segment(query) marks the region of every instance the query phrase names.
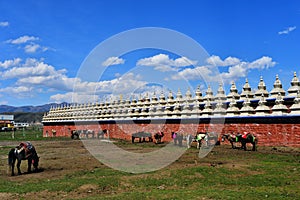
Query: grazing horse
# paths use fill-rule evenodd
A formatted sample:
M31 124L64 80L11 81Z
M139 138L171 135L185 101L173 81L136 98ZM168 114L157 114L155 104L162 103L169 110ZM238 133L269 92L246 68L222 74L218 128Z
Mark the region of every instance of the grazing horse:
M132 143L134 143L135 138L139 138L139 142L142 143L140 142L145 142L146 140L144 139L148 138L148 141L151 142L153 141L152 136L152 134L147 132L141 131L143 132L137 132L132 134Z
M247 150L246 144L249 143L253 144L252 145L252 151L256 151L257 149L256 150L258 139L252 134L248 133L243 135L241 134L234 135L230 134L223 134L222 137L222 141L224 142L226 138L231 144L233 149L237 148L236 145L237 142L240 142L241 144L241 149Z
M237 136L233 134L223 134L222 137L222 142L223 142L227 139L230 143L232 147L232 149L236 149L237 148L236 143L239 142L240 142L240 137Z
M37 172L38 170L39 158L36 151L34 147L31 143L27 142L23 142L18 146L10 150L8 156L8 162L9 166L11 169L11 175L13 176L15 175L14 170L16 159L17 161L17 165L18 175L21 175L20 165L22 160L28 160L28 166L27 170L29 174L31 171L31 166L32 164L34 168L34 172Z
M154 137L156 141L155 143L158 144L162 143L162 138L164 137L164 133L162 132L157 132L154 136Z

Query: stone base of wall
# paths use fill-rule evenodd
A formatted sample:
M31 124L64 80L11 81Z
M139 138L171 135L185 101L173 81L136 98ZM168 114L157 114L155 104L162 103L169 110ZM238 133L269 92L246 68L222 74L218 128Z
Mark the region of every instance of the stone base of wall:
M210 131L208 132L226 133L237 132L241 133L246 132L254 133L258 139L258 145L263 146L283 146L300 147L300 117L296 116L291 117L255 117L233 118L200 119L170 119L164 120L160 119L154 120L130 120L116 121L112 120L104 121L68 122L50 122L44 123L43 137L53 137L52 130L56 131L56 137L60 136L71 137L71 130L94 130L96 133L100 130L107 129L109 133L109 137L113 138L131 140L131 134L142 131L154 134L159 131L166 133L162 141L171 141L171 132L179 132L185 134L190 133L195 134L198 132L203 132Z

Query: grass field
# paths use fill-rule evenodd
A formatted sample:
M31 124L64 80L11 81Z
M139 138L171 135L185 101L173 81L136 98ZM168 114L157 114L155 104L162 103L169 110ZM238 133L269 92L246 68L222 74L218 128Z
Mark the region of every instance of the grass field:
M230 149L229 145L216 146L205 158L200 159L196 148L188 149L180 158L167 167L154 172L141 174L133 174L114 170L102 164L97 160L85 149L80 140L41 138L40 132L29 131L24 137L21 131L14 139L2 135L0 143L1 172L0 183L0 199L300 199L300 149L285 147L259 147L257 152L237 150ZM8 150L22 140L29 140L35 145L41 159L40 166L43 171L39 173L26 174L12 177L7 174L7 156ZM163 146L150 143L142 143L132 144L126 141L114 141L118 146L130 151L156 150ZM26 169L25 161L22 165L22 171Z

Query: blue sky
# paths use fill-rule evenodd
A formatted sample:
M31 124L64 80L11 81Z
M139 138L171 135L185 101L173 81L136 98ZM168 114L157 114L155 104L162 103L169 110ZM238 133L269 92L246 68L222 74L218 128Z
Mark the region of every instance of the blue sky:
M230 82L235 81L240 92L247 77L253 90L257 88L261 74L269 92L272 88L277 73L286 91L289 87L295 70L300 75L300 32L300 1L241 0L213 1L188 1L155 0L147 1L124 0L78 1L35 0L21 1L12 0L8 1L0 1L0 104L17 106L28 105L38 105L54 102L83 102L102 100L114 96L128 98L134 93L151 94L155 91L159 93L161 89L167 94L170 89L176 94L179 87L184 95L187 88L194 90L199 84L204 94L208 85L218 84L222 81L227 94L230 87ZM204 61L189 57L184 53L179 55L171 51L147 48L124 53L120 55L115 55L113 49L108 49L111 54L99 55L99 62L103 66L88 66L96 71L104 71L97 80L87 77L81 77L85 62L90 54L100 44L119 33L143 27L159 27L178 32L195 41L204 48L207 55ZM213 76L217 68L219 79ZM182 41L178 41L178 45L182 45Z

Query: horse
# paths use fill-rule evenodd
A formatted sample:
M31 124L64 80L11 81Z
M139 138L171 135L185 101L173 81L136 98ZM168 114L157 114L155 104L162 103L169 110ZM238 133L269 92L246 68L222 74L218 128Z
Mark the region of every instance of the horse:
M256 151L257 149L257 145L258 139L252 134L248 133L246 136L246 137L241 136L241 144L243 145L240 147L246 151L247 149L246 145L247 143L251 143L252 145L252 151Z
M22 174L20 169L21 161L24 160L28 160L28 165L27 172L30 173L31 173L31 166L32 164L34 168L34 172L36 172L38 171L39 159L38 155L35 149L35 147L28 142L24 143L22 143L18 146L14 148L11 149L8 154L8 162L9 166L11 169L11 176L13 176L15 175L14 170L16 159L17 161L17 165L18 175L20 175Z
M97 135L98 140L101 136L102 139L104 139L104 135L108 134L107 133L107 129L102 129L104 130L99 130L99 133L98 131Z
M236 143L239 142L240 142L240 140L238 136L231 134L223 134L222 137L222 142L223 142L227 139L230 143L232 147L232 149L236 149L237 148Z
M252 151L256 151L257 149L256 150L258 139L252 134L249 133L244 135L240 134L235 135L229 134L223 134L222 137L222 142L224 142L226 138L231 144L233 149L235 149L237 148L236 143L239 142L241 143L241 149L247 150L247 143L251 143L252 145Z
M162 138L164 137L164 133L162 132L157 132L154 136L154 137L156 141L155 143L158 144L162 143Z
M141 131L142 132L137 132L132 134L132 143L134 143L135 138L139 138L139 143L147 141L144 139L148 138L148 141L151 142L153 141L152 136L152 134L147 132Z
M80 135L79 131L75 130L72 130L71 133L71 139L79 139L79 135Z

